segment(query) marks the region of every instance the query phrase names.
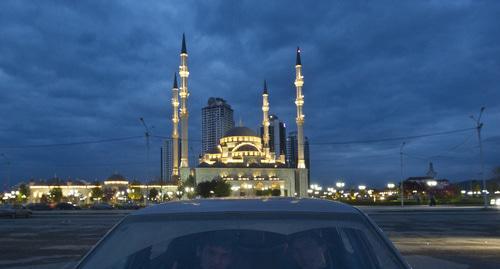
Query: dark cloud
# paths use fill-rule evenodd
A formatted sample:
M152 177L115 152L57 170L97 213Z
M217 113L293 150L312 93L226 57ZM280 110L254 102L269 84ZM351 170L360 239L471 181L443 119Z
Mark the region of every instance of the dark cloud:
M21 1L1 1L0 6L0 114L0 146L44 144L94 140L111 137L140 136L143 130L138 119L144 117L157 135L169 136L170 130L170 90L173 74L178 68L181 33L187 32L190 74L190 135L194 162L199 151L201 134L200 113L209 96L219 96L228 100L245 125L256 129L261 119L261 92L263 80L268 79L272 112L285 120L290 131L294 129L294 51L297 44L302 47L305 81L306 135L310 138L313 180L327 184L340 177L355 183L379 184L399 178L399 142L318 145L318 143L396 137L472 127L473 123L468 117L483 105L487 107L484 117L485 156L487 170L498 164L500 128L496 123L500 117L500 75L500 30L496 23L500 13L500 4L492 1L380 1L373 3L362 1L295 1L261 2L249 1L171 2L103 1L29 3ZM13 181L57 175L63 177L102 178L115 171L140 178L158 173L160 139L152 139L149 160L143 138L118 142L51 148L1 149L12 161ZM428 161L433 161L440 176L456 180L476 177L479 168L477 142L474 131L450 135L413 139L406 146L406 175L423 175ZM0 177L7 177L3 168Z

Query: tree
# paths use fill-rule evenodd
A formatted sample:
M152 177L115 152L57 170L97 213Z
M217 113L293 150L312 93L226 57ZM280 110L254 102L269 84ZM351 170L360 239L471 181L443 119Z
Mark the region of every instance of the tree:
M211 194L212 189L212 185L210 181L205 181L197 184L196 189L196 193L202 197L205 198L211 197L212 193Z
M149 190L149 194L148 196L150 200L156 200L157 197L159 193L157 189L155 188L153 188Z
M63 196L62 189L59 187L55 187L57 188L52 188L49 193L50 193L50 197L53 202L57 203L61 202Z
M266 190L258 189L255 191L255 195L258 196L267 196L271 195L271 190L267 189Z
M138 187L133 187L129 190L131 191L128 193L129 200L130 199L134 201L142 201L143 197L141 191L142 190Z
M40 199L40 203L48 204L50 201L49 197L45 194L42 194L41 198Z
M215 179L210 182L213 184L214 193L216 197L226 197L230 195L231 191L231 185L222 179Z
M29 187L24 184L21 184L19 187L19 197L22 202L26 201L30 194L30 190Z
M104 194L101 188L96 186L97 187L92 188L91 191L91 198L94 200L98 200L102 199Z
M279 189L272 189L271 191L271 195L274 196L280 196L281 194L281 190Z
M187 187L195 187L196 185L196 180L194 176L191 175L190 174L186 180L183 185Z
M106 201L110 201L115 197L116 191L115 189L107 188L106 187L103 191L103 200Z
M231 191L231 185L222 179L214 179L210 181L200 182L196 187L196 193L202 197L206 198L214 196L217 197L226 197L230 195Z
M187 197L190 199L194 198L196 195L196 190L192 191L190 191L192 187L194 190L196 187L196 180L194 176L190 175L189 175L187 179L178 187L178 191L180 191L184 193L186 193ZM189 188L189 191L186 189Z

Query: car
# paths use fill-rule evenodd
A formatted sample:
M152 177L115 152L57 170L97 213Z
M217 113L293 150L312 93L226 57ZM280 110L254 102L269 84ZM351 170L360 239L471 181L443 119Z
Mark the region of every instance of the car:
M115 209L110 204L104 203L95 203L97 204L93 204L90 208L90 209L95 210L108 210Z
M128 215L110 230L83 258L76 266L77 269L104 268L122 269L129 268L151 269L210 268L337 268L352 269L356 268L377 269L410 268L391 242L368 216L357 208L338 202L325 200L304 198L263 198L261 199L206 199L169 202L142 209Z
M28 218L32 216L32 211L26 208L25 206L17 204L9 205L11 204L5 204L0 206L0 216L5 216L13 218L24 217L24 218Z
M79 206L69 203L62 202L55 205L54 209L61 210L80 210L81 208Z
M31 210L35 211L48 210L52 210L52 209L49 204L43 203L31 203L26 206L26 207Z
M141 206L137 204L133 203L121 203L116 205L113 207L117 209L128 210L136 210L141 208Z

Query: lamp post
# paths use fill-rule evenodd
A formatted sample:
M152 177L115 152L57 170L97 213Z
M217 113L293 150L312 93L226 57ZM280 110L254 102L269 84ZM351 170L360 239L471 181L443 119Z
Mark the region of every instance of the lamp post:
M404 205L404 189L403 185L404 181L403 164L403 149L407 142L403 141L400 147L400 156L401 174L400 192L401 206L402 208Z
M480 173L482 182L482 190L484 202L484 208L488 208L487 197L487 190L486 183L484 175L484 165L483 154L482 145L481 132L483 125L482 121L481 123L481 118L483 113L485 109L484 105L483 107L481 107L479 115L477 119L472 115L470 117L475 123L475 127L477 131L478 140L480 157L481 169Z
M151 126L151 128L147 125L143 117L139 117L141 118L139 119L143 126L145 130L146 148L146 158L147 162L146 166L146 181L149 175L150 177L151 175L149 172L150 149L150 145L151 129L155 127L153 126ZM147 197L146 202L146 206L148 206L149 202L149 184L146 184L146 190L147 194L146 195Z

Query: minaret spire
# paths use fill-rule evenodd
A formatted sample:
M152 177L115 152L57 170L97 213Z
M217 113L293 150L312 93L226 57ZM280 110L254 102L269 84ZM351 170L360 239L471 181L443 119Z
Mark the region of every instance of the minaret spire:
M177 76L177 75L175 72L174 74L173 89L178 89Z
M300 49L301 48L297 47L296 60L296 65L301 65Z
M181 78L180 94L181 102L180 112L181 128L181 159L180 168L189 168L188 151L188 114L187 101L189 94L188 89L188 85L187 81L189 74L187 63L188 54L187 53L185 38L185 35L183 34L182 42L182 46L181 50L180 57L181 62L179 68L179 74Z
M172 90L172 97L171 101L172 105L172 126L173 124L172 133L172 158L173 162L172 171L172 179L177 180L179 175L179 158L178 160L179 154L179 135L178 131L179 119L178 112L179 114L179 91L177 83L177 75L178 74L174 73L174 80Z
M182 43L181 53L183 53L187 54L186 44L185 39L185 35L183 32Z
M304 117L303 111L304 97L302 93L302 88L304 83L302 73L302 67L300 53L301 52L299 47L297 47L296 60L296 67L295 65L296 73L295 85L296 87L296 98L295 102L297 110L296 120L297 128L297 135L298 159L297 168L305 168L304 149L304 136L303 131Z
M269 106L268 95L267 84L266 80L264 80L263 99L262 112L263 110L263 119L262 123L263 127L263 147L265 154L266 152L266 158L269 154L269 125L270 125L268 111L269 113Z

